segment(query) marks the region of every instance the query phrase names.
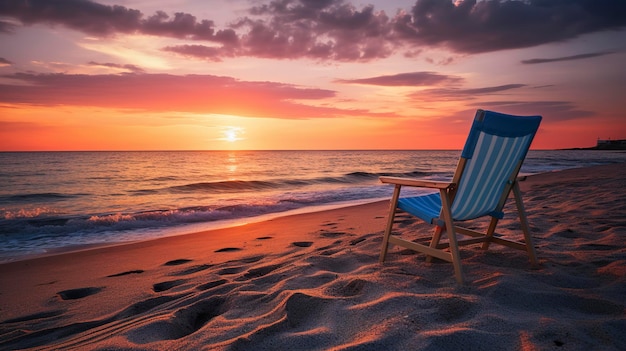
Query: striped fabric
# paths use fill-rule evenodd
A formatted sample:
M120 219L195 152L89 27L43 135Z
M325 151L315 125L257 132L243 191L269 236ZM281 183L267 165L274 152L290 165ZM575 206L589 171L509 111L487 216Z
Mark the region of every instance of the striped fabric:
M515 138L499 137L481 132L472 158L467 161L463 175L458 187L458 191L451 207L452 217L456 220L465 220L477 218L492 213L497 216L502 215L493 213L507 182L518 163L524 155L529 145L532 135Z

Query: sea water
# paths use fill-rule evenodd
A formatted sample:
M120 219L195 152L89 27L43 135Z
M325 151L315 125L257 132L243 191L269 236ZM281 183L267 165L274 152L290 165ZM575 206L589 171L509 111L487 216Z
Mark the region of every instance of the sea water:
M0 152L0 263L78 246L142 240L252 221L274 215L315 210L328 207L376 201L390 196L393 187L379 183L378 177L384 175L418 177L435 180L450 179L461 151L159 151L139 152ZM622 162L626 162L626 153L606 151L561 150L557 151L530 151L522 170L525 175L579 167ZM410 190L417 194L426 190Z

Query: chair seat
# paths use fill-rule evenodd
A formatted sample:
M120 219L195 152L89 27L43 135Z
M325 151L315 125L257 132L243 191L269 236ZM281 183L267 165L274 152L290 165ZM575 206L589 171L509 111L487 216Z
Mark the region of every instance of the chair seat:
M439 219L441 208L442 207L441 198L439 193L432 193L432 194L410 197L400 198L398 201L398 208L415 216L427 223L436 224Z

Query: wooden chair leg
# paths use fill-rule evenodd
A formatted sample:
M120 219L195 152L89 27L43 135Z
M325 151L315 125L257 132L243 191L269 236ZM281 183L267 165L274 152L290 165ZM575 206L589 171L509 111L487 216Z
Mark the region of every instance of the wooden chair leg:
M452 218L450 207L450 201L448 200L447 193L445 189L441 189L440 191L442 203L442 212L446 225L446 230L449 240L450 245L449 249L452 257L452 262L454 267L456 280L459 285L464 285L464 278L460 258L460 254L457 240Z
M518 183L516 181L513 186L513 191L515 199L521 226L524 236L525 243L531 264L534 268L538 266L538 262L528 223Z
M397 205L401 187L400 185L396 185L394 191L392 198L390 202L390 205L387 224L383 238L380 256L379 257L379 262L382 263L384 262L388 249L389 243L389 239L392 231L396 210Z
M491 242L491 238L492 238L498 223L499 219L495 217L492 217L488 228L486 234L486 240L483 244L481 249L486 250L489 248Z

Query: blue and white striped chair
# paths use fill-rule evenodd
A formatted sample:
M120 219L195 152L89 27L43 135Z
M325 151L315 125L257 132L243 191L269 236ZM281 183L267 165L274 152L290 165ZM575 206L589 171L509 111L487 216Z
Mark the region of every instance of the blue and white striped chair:
M483 249L487 249L491 242L527 251L532 265L537 266L537 260L529 229L517 180L518 174L527 152L540 124L541 116L520 117L489 111L478 110L462 153L454 176L451 182L443 182L394 177L380 177L381 182L395 185L380 256L381 264L385 259L389 244L394 244L426 254L429 261L433 256L453 263L457 282L463 285L464 279L459 254L459 245L483 243ZM429 244L405 240L391 234L395 215L398 209L408 213L436 226L435 232ZM511 191L513 191L524 236L524 242L511 241L493 235L499 219L503 218L503 208ZM453 223L479 218L490 215L491 221L485 233L458 226ZM421 196L400 198L401 186L408 186L436 189L440 192ZM444 230L448 238L448 243L439 243ZM457 239L457 233L472 237L465 239Z

